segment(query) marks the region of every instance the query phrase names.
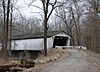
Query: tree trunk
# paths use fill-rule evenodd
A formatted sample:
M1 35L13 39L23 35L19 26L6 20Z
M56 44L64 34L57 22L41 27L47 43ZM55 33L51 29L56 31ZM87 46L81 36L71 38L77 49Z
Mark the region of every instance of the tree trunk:
M47 17L46 19L47 16L45 14L44 23L44 47L45 57L47 54Z
M5 11L5 1L3 0L3 4L2 2L3 6L3 10L4 18L3 16L4 20L3 31L3 37L2 48L6 47L5 46L5 16L6 18Z
M13 9L12 11L13 6L11 4L11 9L10 18L11 18L9 26L10 26L9 29L9 56L11 59L11 45L12 33L12 15Z
M9 10L10 6L10 0L8 0L7 9L7 16L5 28L6 28L5 33L5 54L7 58L8 52L8 48L7 50L8 46L8 37L9 33L8 35L9 25L9 16L10 8Z
M47 2L46 4L44 0L44 3L42 0L44 11L44 51L45 53L44 54L46 57L47 53L47 27L48 17L48 13L49 1L51 0L47 0ZM50 13L50 15L51 15L51 14Z

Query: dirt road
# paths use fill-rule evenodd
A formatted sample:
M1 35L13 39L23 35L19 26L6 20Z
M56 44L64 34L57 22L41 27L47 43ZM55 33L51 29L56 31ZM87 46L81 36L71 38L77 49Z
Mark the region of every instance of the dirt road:
M60 60L56 62L49 63L45 65L39 69L35 70L37 71L31 71L34 72L100 72L100 66L99 68L100 64L100 55L89 51L85 51L81 50L80 51L78 50L74 50L70 49L68 50L70 53L70 57L63 60Z

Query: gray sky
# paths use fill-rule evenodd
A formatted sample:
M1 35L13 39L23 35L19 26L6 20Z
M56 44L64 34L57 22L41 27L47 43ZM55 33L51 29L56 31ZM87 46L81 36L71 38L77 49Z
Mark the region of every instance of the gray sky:
M17 4L16 5L17 9L18 7L20 11L21 11L22 15L28 17L33 16L33 15L37 17L38 15L39 17L39 13L36 12L41 12L41 10L33 6L29 6L28 8L28 4L30 4L32 0L18 0ZM42 7L42 3L38 0L33 3L32 4L32 5L36 5L40 7Z

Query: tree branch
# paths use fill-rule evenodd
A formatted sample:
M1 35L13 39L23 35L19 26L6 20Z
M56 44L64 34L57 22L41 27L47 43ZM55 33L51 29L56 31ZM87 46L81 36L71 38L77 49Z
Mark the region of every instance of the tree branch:
M32 1L28 6L28 7L32 5L32 3L36 0L32 0Z
M44 10L40 7L35 5L30 5L33 6L42 10Z
M22 14L18 8L14 7L20 14L22 18L23 20L24 18Z
M41 1L43 5L43 10L45 13L45 2L46 1L42 0Z

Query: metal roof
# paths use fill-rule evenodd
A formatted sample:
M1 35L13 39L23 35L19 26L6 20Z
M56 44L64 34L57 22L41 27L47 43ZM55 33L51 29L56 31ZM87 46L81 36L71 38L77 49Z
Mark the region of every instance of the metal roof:
M12 40L18 40L25 39L29 39L42 38L44 37L44 32L39 32L35 33L29 34L24 34L16 35L12 37ZM66 32L59 30L57 31L48 31L47 33L47 37L51 37L57 34L62 32L65 33L66 33Z

